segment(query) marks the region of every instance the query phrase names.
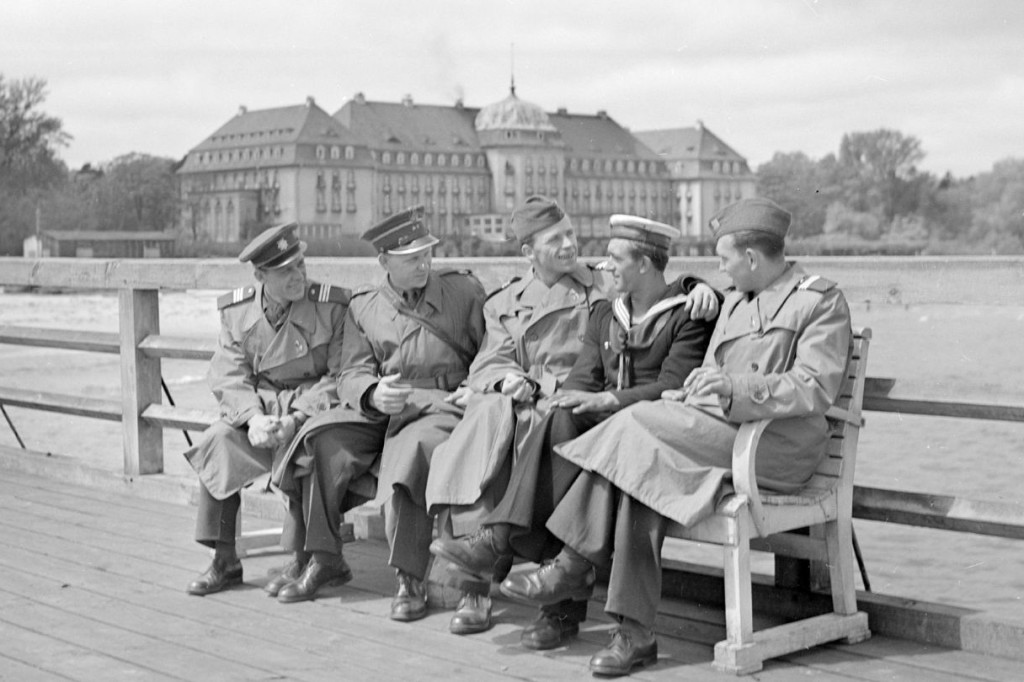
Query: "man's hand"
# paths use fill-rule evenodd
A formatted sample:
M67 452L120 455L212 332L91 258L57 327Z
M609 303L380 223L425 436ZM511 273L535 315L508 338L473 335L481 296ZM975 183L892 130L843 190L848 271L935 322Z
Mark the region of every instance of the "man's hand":
M279 419L276 428L272 434L273 440L276 447L286 446L290 444L298 429L298 421L290 414Z
M408 399L414 390L408 383L402 382L400 374L393 374L383 377L374 389L370 401L374 408L383 413L393 415L401 413L405 406Z
M447 396L446 395L445 402L455 405L464 409L467 407L469 400L474 392L472 389L467 386L461 386Z
M699 367L692 371L683 384L683 390L701 397L714 394L728 399L732 397L733 385L730 376L717 367Z
M661 398L665 400L676 401L680 402L684 400L687 394L687 391L683 389L666 389L661 394Z
M551 407L572 408L574 415L588 412L613 411L620 407L620 401L610 392L593 393L580 391L566 391L557 394L551 398Z
M534 384L522 375L509 372L503 380L501 386L501 393L510 396L514 402L526 402L532 400L535 392L535 388Z
M257 414L250 418L248 422L248 438L251 445L258 448L270 448L275 446L275 433L278 428L278 418L271 415Z
M688 295L686 304L683 307L689 309L691 319L696 320L701 319L709 321L716 319L719 312L719 301L713 289L709 286L703 283L697 283Z

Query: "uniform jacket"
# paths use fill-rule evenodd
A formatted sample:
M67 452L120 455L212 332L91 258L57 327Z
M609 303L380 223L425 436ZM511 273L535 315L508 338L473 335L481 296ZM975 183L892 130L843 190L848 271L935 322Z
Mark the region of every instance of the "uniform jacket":
M349 290L310 282L306 298L291 303L279 329L275 330L265 317L262 307L263 286L259 285L237 290L221 309L221 326L217 347L208 369L207 378L220 409L222 421L232 428L242 428L253 415L260 414L280 416L297 411L313 417L337 404L337 380L341 373L343 327L349 299ZM219 438L203 438L185 454L212 494L235 492L269 467L257 466L255 462L272 459L270 450L257 452L243 437L231 444Z
M639 321L631 322L627 296L619 296L613 302L603 301L596 305L587 330L584 346L563 386L567 390L578 390L595 393L609 390L617 399L622 408L639 401L657 399L665 389L678 388L693 369L701 365L715 323L701 320L691 320L689 310L682 305L693 282L692 278L681 278L670 285L662 299Z
M484 344L471 367L469 386L479 392L494 391L509 372L527 376L540 386L542 396L550 396L566 377L583 344L591 307L595 302L606 298L610 283L606 274L580 264L573 273L564 276L549 288L540 281L532 270L524 278L513 281L493 294L484 305L486 332Z
M731 473L731 448L740 422L765 418L776 419L764 433L757 457L758 483L769 489L790 492L799 489L817 468L827 443L828 427L824 415L838 392L847 363L851 341L850 314L845 298L833 282L807 274L798 264L791 264L779 279L753 299L735 290L727 295L703 364L722 368L733 379L733 400L688 397L684 403L665 401L635 403L578 438L557 447L556 452L586 469L599 473L629 495L662 514L687 526L711 513Z

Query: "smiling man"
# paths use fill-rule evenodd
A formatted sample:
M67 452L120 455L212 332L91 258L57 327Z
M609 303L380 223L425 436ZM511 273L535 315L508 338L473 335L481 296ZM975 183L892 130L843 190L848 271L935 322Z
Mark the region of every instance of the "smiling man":
M668 522L691 525L711 514L731 473L733 443L741 422L772 418L761 440L757 456L757 479L761 488L786 493L797 491L812 475L824 455L829 433L826 416L844 377L851 341L850 313L845 298L834 282L810 274L784 258L784 245L791 214L767 199L746 199L722 209L710 222L721 267L733 282L702 365L690 373L680 388L664 392L664 400L634 404L556 450L561 456L586 470L577 477L546 523L548 530L566 545L553 561L531 572L510 577L500 587L505 594L544 605L589 595L595 582L595 565L611 565L605 611L619 622L608 647L591 657L590 668L599 675L627 675L635 667L657 662L657 645L653 627L661 591L661 551Z
M221 333L207 376L220 408L221 420L213 424L185 455L201 479L195 540L216 551L210 567L187 587L190 594L205 595L242 582L242 567L235 550L235 523L240 501L239 490L278 465L301 424L311 417L337 404L336 383L340 373L343 324L350 296L349 290L307 282L304 259L305 243L296 238L294 223L269 228L251 241L239 255L239 261L252 263L257 285L240 288L217 299L221 314Z
M271 586L279 601L287 603L313 599L322 585L345 582L350 574L342 556L340 525L343 512L373 497L386 507L386 531L391 551L389 562L397 571L397 587L390 618L406 622L426 616L425 580L434 521L427 514L424 491L433 451L451 433L464 410L448 398L465 379L483 336L483 288L471 274L461 271L432 269L431 249L438 241L426 228L424 207L417 206L388 217L362 235L376 248L386 281L354 292L346 321L339 391L341 406L309 421L290 452L284 484L293 479L301 490L303 523L294 537L287 538L293 549L312 556L293 581Z
M507 488L493 512L482 518L471 534L456 539L441 537L431 545L431 551L453 563L472 578L463 587L473 590L474 580L485 585L501 567L511 566L513 555L538 562L556 556L561 543L543 527L547 518L581 469L552 453L554 445L572 439L629 404L659 397L662 391L679 386L690 371L701 363L714 324L692 316L692 309L718 311L718 300L711 289L690 276L668 283L664 275L672 239L680 233L677 228L635 216L612 215L605 271L611 274L616 297L612 303L604 298L593 303L581 348L563 384L542 402L543 406L515 458ZM567 600L544 608L520 639L527 648L546 649L556 647L575 634L586 615L586 601Z

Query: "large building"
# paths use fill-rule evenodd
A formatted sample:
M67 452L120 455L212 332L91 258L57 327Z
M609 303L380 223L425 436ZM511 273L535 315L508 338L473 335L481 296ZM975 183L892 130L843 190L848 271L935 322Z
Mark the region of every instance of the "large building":
M557 197L572 217L582 238L606 236L611 213L631 213L678 225L690 243L705 239L709 214L733 200L753 195L754 181L745 160L703 126L633 134L601 110L593 115L549 112L516 96L514 87L504 100L481 108L416 104L409 96L398 102L370 102L360 92L331 117L309 97L304 105L249 111L245 108L189 152L179 170L184 203L183 228L218 242L244 241L248 231L271 222L296 221L302 238L321 241L357 236L376 221L406 206L424 203L432 231L451 245L473 235L485 241L503 241L511 209L533 193Z

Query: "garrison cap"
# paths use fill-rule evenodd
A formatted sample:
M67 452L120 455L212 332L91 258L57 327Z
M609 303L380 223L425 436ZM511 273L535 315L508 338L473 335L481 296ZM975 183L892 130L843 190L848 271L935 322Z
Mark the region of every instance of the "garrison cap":
M258 235L243 249L238 258L242 262L251 262L257 269L269 270L284 267L289 265L301 258L307 247L306 243L298 239L295 233L296 223L292 222L271 227L265 230Z
M563 223L572 226L568 216L554 200L540 195L535 195L526 199L525 203L513 212L511 220L511 229L517 240L522 244L534 234L540 231Z
M637 216L618 214L613 214L610 218L610 237L630 240L662 249L667 251L673 239L680 236L680 230L669 225Z
M422 204L403 210L388 217L365 232L361 238L371 243L378 253L387 253L399 255L413 253L431 247L440 241L430 233L424 221L425 208Z
M723 208L710 219L709 224L716 241L727 234L748 231L757 231L769 233L784 239L791 223L791 214L769 199L761 198L750 198L741 200Z

